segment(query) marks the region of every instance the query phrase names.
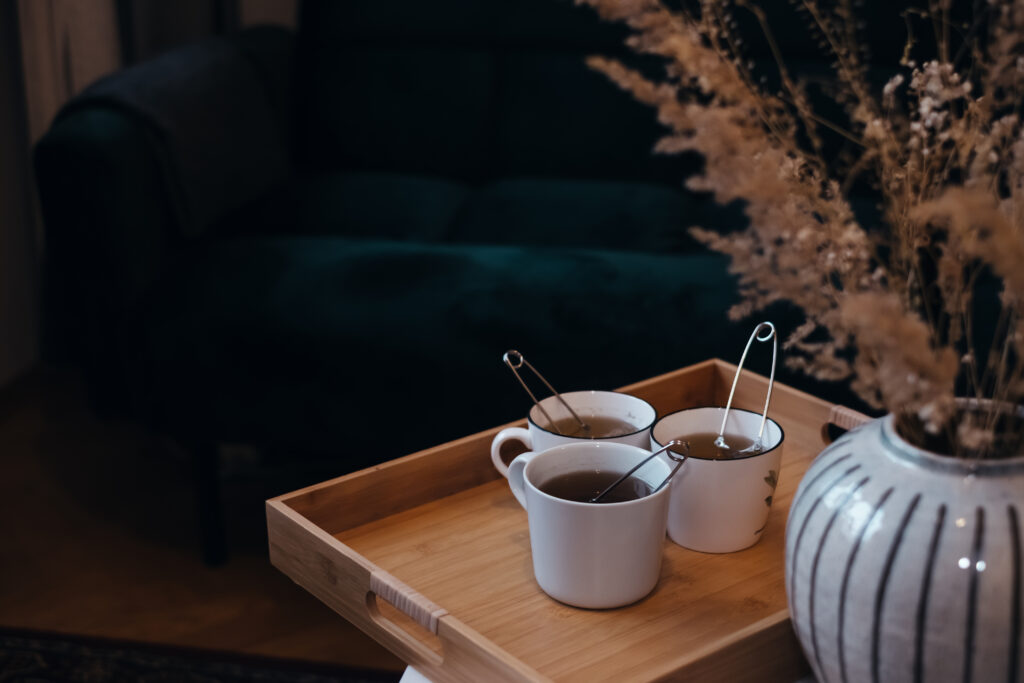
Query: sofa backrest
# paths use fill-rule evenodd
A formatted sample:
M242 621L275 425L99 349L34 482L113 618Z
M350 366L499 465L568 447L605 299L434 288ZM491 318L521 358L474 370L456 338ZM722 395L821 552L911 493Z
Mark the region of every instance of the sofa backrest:
M662 75L660 61L643 62L624 46L625 27L602 22L590 8L577 6L570 0L304 0L300 12L297 58L298 160L318 170L356 169L428 173L470 181L525 175L661 180L675 184L698 167L698 159L652 155L651 147L664 131L649 110L585 65L583 59L590 54L610 55L652 67L654 76ZM831 60L810 17L784 2L763 2L773 34L792 72L813 82L832 78ZM900 16L905 0L890 5L861 9L869 23L858 33L872 63L887 65L881 76L887 78L902 52L907 29ZM775 58L753 14L735 7L730 10L745 40L744 55L769 84L778 82ZM844 114L825 109L830 119Z
M623 27L602 23L589 8L574 6L570 0L517 0L508 3L489 0L344 0L308 0L302 4L296 46L296 114L299 162L318 170L361 169L433 174L474 182L515 175L680 181L680 160L651 155L651 148L662 132L652 113L583 63L589 54L625 55Z

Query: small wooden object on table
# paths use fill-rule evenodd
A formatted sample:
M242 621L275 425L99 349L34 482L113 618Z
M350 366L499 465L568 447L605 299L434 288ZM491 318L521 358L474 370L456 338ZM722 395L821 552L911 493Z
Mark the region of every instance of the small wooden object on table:
M790 503L804 471L824 445L823 428L829 421L841 423L846 410L776 382L770 414L785 430L782 472L762 541L739 553L715 555L692 552L666 540L660 581L650 596L628 607L599 611L578 609L555 602L540 590L533 576L526 514L490 462L489 445L499 427L267 501L270 561L290 578L434 681L653 681L674 678L732 681L794 681L808 671L788 618L784 580L784 531ZM717 358L621 389L649 401L661 415L686 407L724 405L736 367ZM733 405L760 412L768 380L752 373L742 373Z

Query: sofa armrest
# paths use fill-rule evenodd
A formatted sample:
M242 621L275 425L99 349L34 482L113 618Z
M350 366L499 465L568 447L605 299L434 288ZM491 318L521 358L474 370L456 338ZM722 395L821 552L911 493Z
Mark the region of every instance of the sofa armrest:
M262 192L285 179L290 172L290 160L287 107L291 44L291 33L280 27L258 27L233 37L211 39L174 50L96 82L67 104L58 115L54 126L96 109L113 110L142 124L150 134L147 149L159 165L178 232L185 238L198 236L235 209L258 197Z
M46 243L43 266L43 354L51 359L73 356L76 361L91 348L100 348L118 314L136 305L167 266L174 227L162 172L151 151L151 133L139 122L112 109L84 110L57 122L35 148L35 166L40 203L46 229Z
M291 172L288 128L291 34L283 28L259 27L229 38L217 38L178 49L98 81L66 105L34 150L36 178L46 231L44 325L49 339L98 346L118 315L138 304L174 257L176 249L201 236L226 215L284 181Z

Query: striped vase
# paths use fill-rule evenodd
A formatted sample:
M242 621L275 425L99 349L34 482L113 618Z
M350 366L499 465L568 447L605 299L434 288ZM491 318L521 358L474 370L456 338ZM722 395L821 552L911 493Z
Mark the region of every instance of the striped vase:
M913 447L896 434L891 415L849 432L822 452L807 471L791 504L786 533L786 587L792 623L819 683L933 681L1024 682L1021 658L1022 620L1022 529L1024 509L1024 458L985 462L959 460Z

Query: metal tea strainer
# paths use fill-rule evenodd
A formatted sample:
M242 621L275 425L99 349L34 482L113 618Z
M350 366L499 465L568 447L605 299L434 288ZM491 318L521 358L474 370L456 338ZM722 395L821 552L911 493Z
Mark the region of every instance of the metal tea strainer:
M647 457L607 487L597 495L587 502L592 503L598 503L601 498L623 482L631 475L650 460L663 452L673 461L677 463L663 482L648 495L653 495L663 488L672 478L688 457L690 446L689 442L682 440L673 440ZM668 450L677 446L683 446L686 452L681 454Z
M747 342L736 371L718 435L713 443L718 449L731 450L724 438L726 424L736 388L747 354L754 340L761 342L774 341L771 370L763 412L757 437L751 445L736 452L741 454L757 453L764 449L762 441L774 380L778 345L776 329L772 322L765 321L756 326ZM769 331L763 336L759 334L765 327Z
M564 399L553 387L525 358L518 350L509 350L503 356L503 361L511 370L530 397L546 418L552 430L560 435L564 435L540 402L536 398L528 386L519 374L518 369L524 365L536 375L562 404L579 424L581 430L585 433L589 433L591 427L580 418Z

